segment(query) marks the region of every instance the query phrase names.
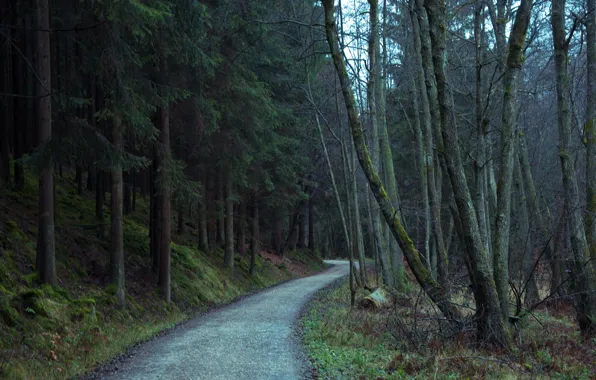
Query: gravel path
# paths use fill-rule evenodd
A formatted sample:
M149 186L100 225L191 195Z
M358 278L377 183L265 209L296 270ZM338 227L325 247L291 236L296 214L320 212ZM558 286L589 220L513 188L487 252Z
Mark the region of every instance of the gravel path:
M119 364L116 372L100 374L101 379L204 379L208 380L223 379L302 379L310 377L310 366L302 349L299 339L294 333L294 326L302 308L319 289L348 274L347 261L328 261L333 267L318 275L291 281L249 297L223 308L206 314L188 322L180 329L149 342L138 349L132 357Z

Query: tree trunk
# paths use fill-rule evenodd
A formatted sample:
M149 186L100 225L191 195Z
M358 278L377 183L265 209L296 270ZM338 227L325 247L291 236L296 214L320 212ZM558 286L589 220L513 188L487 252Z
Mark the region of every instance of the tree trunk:
M215 175L213 174L208 176L207 186L205 195L206 197L206 204L205 202L206 213L208 217L207 224L209 251L215 251L217 244L217 224L218 208L216 192L216 183Z
M369 69L369 78L367 84L367 95L371 128L371 156L373 168L378 172L380 169L380 145L377 113L376 86L376 82L378 79L378 66L376 62L377 56L376 52L377 48L379 31L378 20L378 0L369 0L369 10L370 28L368 45ZM398 280L393 277L392 269L388 250L383 249L383 242L381 220L379 205L373 201L372 208L373 228L382 269L383 279L387 286L395 286ZM343 87L346 84L342 83Z
M336 183L332 165L329 156L318 113L315 114L316 120L316 124L318 131L324 154L327 164L328 171L330 176L338 210L340 215L345 243L348 250L350 270L349 276L351 296L351 305L353 308L355 301L355 295L356 291L354 282L353 261L352 250L349 248L352 246L349 235L347 222L344 213L340 195ZM336 49L340 49L338 45ZM310 90L310 84L309 86L309 92Z
M325 30L332 56L340 81L350 123L353 138L360 164L368 180L372 192L376 199L386 221L389 225L394 236L398 241L413 273L422 287L450 321L455 321L461 318L460 314L450 301L450 297L444 290L432 277L430 273L422 263L419 254L396 214L389 198L381 183L379 175L373 165L364 140L364 132L358 114L356 103L343 57L339 47L334 15L334 0L323 0L325 15Z
M314 220L314 216L313 197L312 195L309 199L308 204L308 232L309 230L308 237L308 248L311 252L315 252L315 239Z
M111 239L110 262L110 284L115 287L115 295L119 306L122 307L125 303L125 280L124 257L123 228L123 176L121 164L117 164L112 170L111 193ZM112 135L113 145L122 154L124 147L122 122L120 118L116 117L113 120Z
M135 169L132 169L131 174L131 188L132 196L131 211L136 211L136 207L137 187L137 182L136 184L137 178L137 173Z
M557 105L560 148L559 152L562 170L564 191L568 207L570 232L572 249L574 254L574 282L577 295L577 306L576 310L578 323L582 332L592 332L596 327L596 276L593 265L589 261L589 249L583 224L583 218L575 166L572 155L571 136L572 138L570 99L568 68L568 44L566 40L565 21L565 0L553 0L551 18L555 59L555 65L557 88Z
M586 115L585 132L587 152L586 179L587 210L586 217L586 224L587 240L590 251L590 258L596 268L596 0L587 0L586 27L587 63L587 108Z
M9 101L3 99L0 103L0 188L10 186L10 149L9 145L10 133L10 128L13 124L13 119L14 113ZM11 43L4 43L0 50L0 91L7 93L13 92L11 80L11 71L15 68L11 67L13 50ZM13 7L13 12L17 11Z
M535 264L533 252L532 235L530 227L529 208L527 197L527 193L524 184L521 167L519 160L515 161L515 184L519 207L517 208L519 223L518 233L519 240L517 245L522 254L521 261L522 285L519 291L525 291L524 304L530 307L538 301L538 290L535 277L536 274L534 270Z
M153 161L150 173L150 184L149 188L151 208L151 214L150 219L151 223L150 230L150 247L152 262L152 268L154 273L159 274L162 231L162 210L158 193L161 191L158 178L158 169L161 164L161 160L159 156L159 150L158 146L159 142L155 142L153 149Z
M130 175L127 171L127 173L123 173L123 206L124 214L128 215L131 211L131 190L130 179ZM114 178L112 174L112 181L113 179ZM113 183L112 185L112 190L113 188Z
M352 163L351 165L352 169L351 178L351 188L353 200L353 209L354 213L353 220L353 233L352 237L353 241L352 243L358 258L360 279L364 286L368 286L367 269L365 257L364 245L360 213L360 205L358 193L358 188L356 172L356 163L357 165L356 153L352 142L350 142L350 150Z
M476 77L475 86L475 113L477 145L477 156L474 164L475 174L475 206L482 239L487 255L490 259L491 255L487 254L491 251L490 244L490 227L486 198L486 191L487 167L490 163L486 158L486 138L488 123L484 116L483 103L484 96L482 75L484 46L483 41L484 30L483 25L484 20L483 16L484 0L476 0L474 15L474 39L476 47L475 52L475 71Z
M38 127L38 143L43 146L52 138L51 78L50 33L50 12L48 0L36 0L37 33L36 50L36 65L38 80L36 88ZM37 269L39 273L41 282L54 286L56 282L55 247L54 222L53 164L50 159L43 168L39 177L39 213L37 247Z
M565 234L568 218L568 211L567 202L565 199L561 216L557 225L554 238L553 249L550 259L551 276L550 289L550 294L557 296L562 296L561 286L563 279L563 273L562 256L560 253L563 249L563 243L565 239Z
M274 219L273 242L273 247L276 253L278 254L281 252L283 235L283 222L281 213L279 209L280 208L276 208L274 212Z
M225 204L226 206L224 191L224 178L223 169L220 169L220 173L217 177L217 190L218 200L216 204L217 206L217 239L216 243L218 247L225 247Z
M29 120L32 116L28 109L28 106L26 98L19 96L13 98L13 153L14 175L14 185L16 189L21 190L24 188L24 172L23 165L21 161L24 153L24 143L23 138L24 132L27 128ZM30 95L25 80L26 74L30 69L24 70L25 62L22 56L23 51L27 44L27 37L23 20L19 15L24 13L24 7L19 5L19 1L13 0L11 6L13 8L12 17L12 24L21 26L21 30L15 29L12 33L14 40L14 44L21 50L21 54L12 54L12 78L13 90L16 94L23 95ZM49 102L50 112L49 118L51 118L51 65L50 36L43 32L36 32L36 57L42 57L41 54L45 54L41 60L45 60L42 65L47 64L47 72L48 76L43 84L39 83L36 84L36 95L50 97L50 100L44 99L38 102L37 107L45 107ZM45 1L37 1L37 10L49 11L49 2ZM40 39L47 41L48 46L43 48L40 52ZM43 120L46 116L37 115L38 128L43 128L39 121L41 118ZM47 17L38 13L36 14L37 19L37 23L42 22L39 17ZM39 91L41 85L43 91L47 91L42 94ZM37 61L37 70L40 70L40 65ZM38 74L38 80L43 80ZM37 28L42 28L38 23ZM38 130L38 134L43 133ZM49 18L47 23L49 26Z
M374 78L375 106L375 112L371 113L371 117L375 114L377 121L377 127L379 131L380 145L380 164L383 169L383 173L389 196L395 207L398 213L398 217L403 221L399 201L399 193L393 160L393 154L389 137L388 130L386 112L386 79L383 68L387 66L386 40L383 41L383 55L381 56L380 44L378 40L379 32L378 10L370 13L371 21L371 26L376 23L375 40L369 43L369 47L374 49L372 52L375 58L373 62L374 68L371 74ZM404 271L403 254L396 240L390 236L387 225L383 224L387 233L386 244L389 251L391 266L391 274L393 278L393 285L398 288L403 287L404 275ZM386 2L384 2L383 11L383 29L386 26ZM386 34L384 30L379 34L385 36ZM369 60L371 52L369 50Z
M245 225L247 208L246 203L243 199L238 206L238 210L237 227L238 231L237 236L237 250L239 255L243 256L245 252L246 237L245 236Z
M99 239L103 239L105 235L104 216L103 208L105 199L104 198L105 193L103 187L104 182L102 176L103 178L103 171L97 169L95 170L96 176L95 182L96 186L95 196L96 200L95 204L96 212L96 216L99 222L98 235Z
M201 251L205 253L209 251L209 242L207 220L207 209L206 205L208 201L208 197L206 183L205 179L202 183L202 194L201 200L199 204L199 242L198 247Z
M252 201L251 224L251 242L250 246L251 254L249 271L249 275L252 277L254 276L256 257L260 249L259 224L259 214L258 199L255 194Z
M509 314L509 276L508 269L510 226L512 180L514 165L516 110L517 90L519 86L519 76L523 63L523 52L532 6L532 0L522 0L518 8L512 30L509 37L505 70L503 76L503 106L501 122L501 144L499 177L497 187L497 201L495 238L493 244L494 263L493 264L495 281L499 298L502 317L507 321Z
M86 187L88 191L92 191L92 192L96 190L96 171L95 166L91 165L90 165L87 172L87 176Z
M159 216L161 220L161 231L159 253L159 273L158 280L163 300L168 304L171 299L171 200L171 190L169 181L162 179L159 182L157 201L160 211ZM160 124L159 147L161 155L160 164L164 176L168 169L163 166L171 161L170 136L170 117L169 104L161 105L159 110L160 118L159 120ZM167 66L166 62L163 61L161 70L162 84L166 84Z
M234 266L234 219L232 195L232 177L229 171L226 173L225 184L225 240L224 263L227 267L233 270Z
M308 221L307 217L308 211L308 202L305 200L301 200L301 207L298 228L298 236L297 247L301 249L307 248L307 236Z
M426 174L431 217L431 226L436 245L437 259L437 272L440 284L445 288L448 284L448 257L441 222L441 181L437 180L440 176L439 159L436 150L443 150L442 138L440 134L440 119L438 111L436 83L432 61L428 23L425 10L421 0L413 0L413 14L412 19L415 56L418 68L417 77L421 114L420 114L425 146L425 170ZM433 136L433 124L435 128L435 136Z

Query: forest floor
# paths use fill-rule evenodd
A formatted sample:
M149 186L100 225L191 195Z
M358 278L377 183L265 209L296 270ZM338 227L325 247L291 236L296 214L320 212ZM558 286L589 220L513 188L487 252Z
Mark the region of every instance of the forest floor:
M95 203L92 193L77 194L76 185L68 178L58 179L56 189L56 254L58 287L38 286L34 271L37 224L38 183L34 177L26 176L25 190L0 192L0 379L40 379L67 378L84 373L124 352L130 347L195 316L210 308L228 303L243 295L295 278L321 271L326 266L321 259L305 251L289 252L285 258L272 260L270 253L264 252L257 257L255 276L248 276L249 257L236 255L233 274L223 266L223 250L207 254L196 249L197 232L189 222L183 235L172 234L172 302L167 305L160 299L156 285L156 277L151 268L148 243L148 200L138 197L135 211L124 218L125 267L126 271L126 307L117 309L112 289L108 286L109 212L109 194L104 207L107 223L101 236L102 225L95 216Z
M543 308L535 311L531 317L521 320L515 335L515 344L512 351L488 349L477 346L471 326L463 332L450 335L439 322L440 318L424 297L415 289L408 289L396 297L393 307L377 310L350 309L349 282L342 279L336 286L319 292L310 303L301 320L303 332L303 342L316 372L316 377L322 379L396 379L409 378L426 379L430 378L443 379L516 379L521 378L594 379L596 375L596 338L582 338L573 317L573 310L568 304L560 303L554 308ZM359 290L357 300L367 294Z
M291 281L256 294L187 322L173 332L142 345L128 357L99 372L92 374L92 378L121 380L170 379L181 379L185 378L217 380L234 379L280 379L289 380L310 378L312 371L295 330L295 324L304 306L316 291L347 275L349 271L347 261L330 261L334 265L323 273Z

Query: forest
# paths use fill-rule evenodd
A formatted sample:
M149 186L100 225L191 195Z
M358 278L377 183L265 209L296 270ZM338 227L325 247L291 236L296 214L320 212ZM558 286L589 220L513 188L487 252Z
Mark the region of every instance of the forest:
M237 297L325 269L323 259L344 258L350 274L325 295L317 295L302 320L306 350L318 378L487 377L540 377L593 378L596 367L596 0L320 0L0 0L0 378L73 378L94 369L135 345L212 307L232 302ZM387 305L363 306L380 288L388 297ZM327 356L348 350L362 350L347 364Z

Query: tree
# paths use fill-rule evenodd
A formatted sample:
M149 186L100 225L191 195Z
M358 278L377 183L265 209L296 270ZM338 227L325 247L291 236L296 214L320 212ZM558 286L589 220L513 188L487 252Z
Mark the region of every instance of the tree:
M38 128L39 133L38 141L41 146L46 148L52 137L52 118L51 61L50 38L50 10L48 0L36 0L37 35L36 40L37 71L38 81L36 88ZM36 270L40 273L40 281L54 286L56 283L54 212L54 189L53 164L51 160L42 160L42 166L39 178L39 212Z
M125 279L124 256L123 225L123 177L121 164L116 164L112 170L111 175L112 182L111 195L111 228L110 277L110 284L115 287L115 294L117 301L120 306L124 306L125 300ZM120 117L115 117L112 123L112 137L113 143L118 153L123 154L123 129Z
M420 285L448 319L457 325L460 315L459 311L449 302L449 294L433 279L431 274L421 261L419 254L400 221L382 184L379 176L374 167L364 139L364 133L361 121L357 112L356 103L344 61L340 50L335 21L333 0L323 0L325 15L325 31L330 50L341 85L350 124L352 136L360 164L368 180L372 192L375 197L383 215L391 230L401 247L411 269Z
M557 100L557 115L560 147L559 152L563 178L563 183L565 198L568 206L570 235L574 259L574 267L575 285L577 294L577 318L580 328L584 332L592 332L596 325L596 274L593 266L590 262L589 248L583 223L578 184L574 160L571 155L571 110L569 92L568 56L569 40L566 35L565 26L565 0L552 0L551 20L555 60Z
M532 0L522 0L517 10L514 23L508 40L505 70L503 74L503 105L501 125L501 141L500 168L497 192L496 226L494 244L494 274L503 318L507 321L509 314L509 276L508 269L511 202L511 192L514 167L514 156L516 141L515 134L516 130L515 126L517 90L519 86L519 76L523 63L523 53L532 6Z

